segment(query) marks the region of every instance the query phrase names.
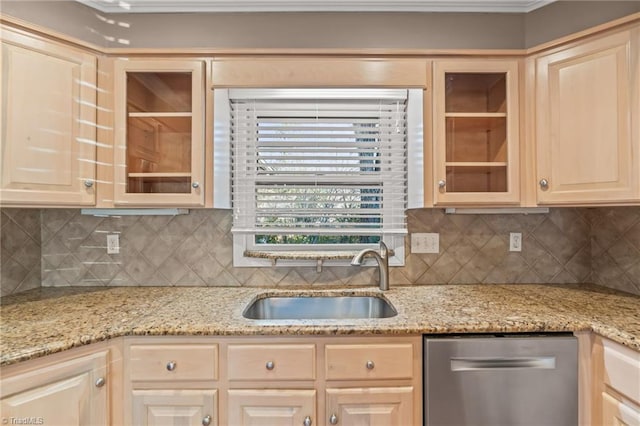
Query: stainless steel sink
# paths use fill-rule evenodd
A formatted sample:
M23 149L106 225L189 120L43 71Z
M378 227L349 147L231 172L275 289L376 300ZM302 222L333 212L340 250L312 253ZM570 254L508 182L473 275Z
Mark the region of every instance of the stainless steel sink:
M283 297L274 296L256 299L243 312L244 318L259 320L278 320L287 319L291 320L306 319L345 319L388 318L398 315L396 309L386 300L380 297L372 296L311 296Z

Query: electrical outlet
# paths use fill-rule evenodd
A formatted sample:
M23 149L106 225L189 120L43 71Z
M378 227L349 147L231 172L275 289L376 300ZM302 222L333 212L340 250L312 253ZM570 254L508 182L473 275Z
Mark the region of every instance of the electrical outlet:
M439 253L439 233L411 233L411 253Z
M509 250L512 252L521 252L522 250L522 234L520 233L513 232L511 233L510 234L510 245Z
M108 234L107 237L107 253L110 254L119 254L120 250L119 243L119 235L117 234Z

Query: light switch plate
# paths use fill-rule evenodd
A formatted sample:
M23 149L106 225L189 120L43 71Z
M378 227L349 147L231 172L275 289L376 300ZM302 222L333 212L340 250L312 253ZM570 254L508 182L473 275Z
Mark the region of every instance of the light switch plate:
M411 233L411 253L432 253L436 254L439 253L439 233Z

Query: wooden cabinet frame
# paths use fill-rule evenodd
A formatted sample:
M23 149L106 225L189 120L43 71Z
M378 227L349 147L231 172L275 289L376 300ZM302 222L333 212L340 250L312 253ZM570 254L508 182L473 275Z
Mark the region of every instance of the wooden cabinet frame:
M435 206L462 205L518 205L520 201L520 73L522 67L522 61L515 59L487 59L483 61L475 59L450 59L434 61L433 84L433 154L434 171L433 179L431 184L434 196L434 202ZM506 169L505 184L506 190L498 192L453 192L447 191L447 150L445 119L449 115L445 109L447 95L445 84L445 77L447 73L504 73L506 77L506 92L505 96L506 106L504 117L506 124L505 144L506 154L504 161ZM481 114L456 114L472 116ZM438 184L444 182L443 187Z
M113 203L117 206L204 206L206 189L205 176L205 110L205 62L201 60L174 59L117 59L114 63L114 151L113 155L114 175L114 194ZM185 176L189 178L189 192L182 193L174 192L153 193L145 192L127 192L128 181L135 173L129 173L128 150L132 149L129 143L129 121L135 119L137 115L150 115L151 114L168 119L186 117L190 118L191 151L189 173L145 173L162 178L179 178ZM127 72L152 73L174 73L183 72L191 74L191 107L189 112L177 112L157 111L148 114L128 112L127 87Z

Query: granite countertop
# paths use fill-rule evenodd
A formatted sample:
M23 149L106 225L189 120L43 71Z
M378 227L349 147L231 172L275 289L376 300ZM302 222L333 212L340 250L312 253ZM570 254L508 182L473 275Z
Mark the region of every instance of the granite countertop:
M259 295L334 294L376 295L382 293L375 287L340 289L279 289L224 287L144 287L42 288L3 298L0 303L0 365L7 365L87 344L121 336L142 335L303 335L461 333L484 332L593 331L636 350L640 350L640 297L590 285L447 285L443 286L395 286L382 294L397 308L398 316L385 319L323 320L249 320L242 317L243 308Z

